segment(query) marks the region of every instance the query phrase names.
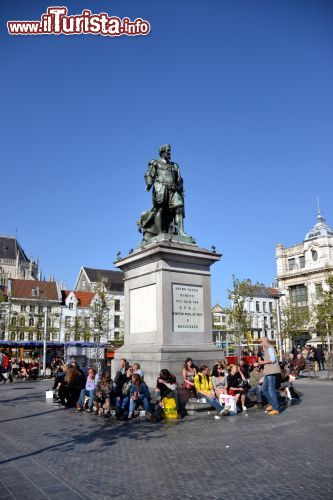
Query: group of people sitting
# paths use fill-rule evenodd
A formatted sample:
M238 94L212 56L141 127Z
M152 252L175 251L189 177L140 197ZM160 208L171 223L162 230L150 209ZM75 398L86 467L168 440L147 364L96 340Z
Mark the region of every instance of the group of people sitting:
M99 374L92 368L88 368L84 365L80 368L76 362L59 367L53 387L57 391L59 403L64 407L74 407L76 412L94 413L99 416L110 417L112 411L118 419L130 419L142 413L148 420L159 421L164 417L171 407L178 418L183 417L186 402L194 397L196 402L207 403L217 411L216 418L240 411L246 411L248 402L253 404L253 397L258 408L263 408L268 403L268 414L278 414L282 399L289 398L294 377L288 374L284 365L280 366L277 359L271 361L268 355L263 359L259 359L250 366L242 359L238 364L227 365L224 359L215 363L211 372L206 364L198 368L190 358L186 358L183 369L181 385L177 385L176 377L167 369L162 369L157 379L153 404L149 388L144 380L144 374L139 363L128 364L125 359L120 359L120 366L113 381L107 371ZM264 373L264 364L268 364L270 368ZM266 347L268 354L270 349L269 341Z
M75 412L93 413L99 416L110 417L112 410L118 419L130 419L138 415L141 407L147 419L157 421L163 418L163 412L165 411L164 398L174 398L177 413L180 418L182 414L180 400L175 377L166 369L162 369L157 380L156 389L156 403L152 405L150 391L144 380L144 374L138 362L130 366L125 359L120 359L120 367L113 382L108 372L104 372L99 375L94 368L87 368L84 364L80 368L74 360L70 365L63 365L58 368L52 389L57 392L56 401L64 408L75 407Z
M214 366L211 372L206 364L199 368L195 366L189 357L185 362L183 371L184 387L190 393L190 397L198 397L200 402L206 402L218 411L218 416L224 416L229 414L231 407L228 403L227 395L233 396L235 403L236 411L247 411L246 400L252 405L254 401L257 408L262 408L266 405L270 407L269 401L268 390L265 395L263 366L256 360L251 367L242 358L238 364L227 365L224 360L217 362ZM291 392L295 394L292 383L296 378L287 373L284 364L280 365L280 373L276 377L276 396L278 401L291 398Z
M22 358L18 359L11 357L6 353L0 353L0 380L3 384L8 381L13 383L13 379L32 380L37 380L39 369L39 363L34 359L26 359Z
M307 363L313 363L315 371L321 371L325 370L325 364L329 359L329 354L327 349L320 346L316 347L309 345L311 346L306 346L301 350L294 347L289 356L287 363L288 372L293 376L298 377L301 371L306 369Z

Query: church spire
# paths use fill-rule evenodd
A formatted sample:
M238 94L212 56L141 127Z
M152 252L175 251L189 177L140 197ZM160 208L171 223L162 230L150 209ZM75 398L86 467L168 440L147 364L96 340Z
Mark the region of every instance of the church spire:
M319 198L318 196L317 199L317 221L320 222L325 222L325 220L321 213L320 209Z

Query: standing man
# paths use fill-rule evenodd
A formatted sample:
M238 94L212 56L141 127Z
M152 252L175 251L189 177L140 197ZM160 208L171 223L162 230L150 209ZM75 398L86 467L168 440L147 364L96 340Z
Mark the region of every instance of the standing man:
M262 387L263 392L269 404L266 408L269 415L279 415L279 405L277 393L277 377L281 372L279 364L274 347L270 343L268 337L264 337L261 341L261 344L264 350L264 360L259 360L257 364L264 366L264 379Z
M153 187L153 203L155 211L155 223L157 234L163 233L167 233L171 230L173 222L176 226L178 235L187 236L184 230L184 201L183 180L181 176L179 166L175 163L171 161L171 146L167 144L160 147L159 152L161 156L157 159L149 162L148 169L145 175L146 187L147 192Z

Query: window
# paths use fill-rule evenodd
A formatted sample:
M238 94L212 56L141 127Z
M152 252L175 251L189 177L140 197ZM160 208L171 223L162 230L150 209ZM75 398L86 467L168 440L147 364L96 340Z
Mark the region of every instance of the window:
M20 326L23 327L25 326L25 319L26 318L22 317L20 319Z
M221 318L219 314L215 314L213 315L214 319L214 323L219 323L221 322Z
M114 339L117 340L121 337L120 336L119 331L115 331L114 334Z
M323 290L322 283L317 283L315 284L316 296L318 298L322 298L323 294Z
M74 338L75 341L79 341L80 339L80 334L79 333L75 333Z
M114 310L116 311L120 311L120 301L119 299L115 299L114 306Z
M312 257L313 261L317 261L318 259L318 254L316 250L312 250Z
M47 322L47 326L50 327L51 327L51 318L48 317Z
M73 310L73 304L71 301L69 304L69 310Z
M33 313L35 312L35 306L34 305L30 305L30 312Z
M305 256L303 255L299 257L299 266L300 268L304 268L305 266Z
M295 259L296 258L290 258L292 259L288 259L288 269L290 270L294 270L296 268Z
M3 340L5 339L5 331L2 330L0 333L0 339Z
M274 331L272 331L271 334L271 339L274 340L275 336Z
M33 341L33 333L29 332L31 333L28 333L28 339L29 341Z
M41 341L42 339L42 335L39 331L37 334L37 341Z
M16 326L16 317L12 317L11 321L11 325L14 326Z
M29 326L34 326L34 318L29 318Z
M114 326L115 328L119 328L120 326L120 316L116 315L114 317Z
M263 302L263 312L267 312L266 307L266 302Z
M256 312L260 312L260 304L257 300L256 305Z
M24 333L22 332L20 332L19 336L19 340L24 341Z
M273 303L271 302L269 302L269 312L272 313L273 311Z
M26 305L21 305L21 312L26 312Z
M37 288L32 288L31 292L32 294L32 296L37 296Z
M10 335L10 340L15 341L15 334L13 331Z
M66 342L70 341L70 334L66 333L65 336L65 340Z
M57 333L53 333L52 335L52 339L53 341L57 341L57 337L58 337Z
M38 306L38 314L43 314L43 306Z
M290 294L291 302L295 305L302 307L300 306L307 306L308 300L308 294L307 287L303 284L299 285L297 285L290 287Z
M67 316L65 318L65 327L69 327L71 324L71 317Z

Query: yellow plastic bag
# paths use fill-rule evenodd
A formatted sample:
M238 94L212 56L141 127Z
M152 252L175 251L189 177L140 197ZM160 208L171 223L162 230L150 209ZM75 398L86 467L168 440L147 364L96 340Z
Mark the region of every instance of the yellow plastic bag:
M165 397L162 401L163 403L165 418L168 419L172 420L177 419L177 411L176 402L174 398L173 397L169 398Z

